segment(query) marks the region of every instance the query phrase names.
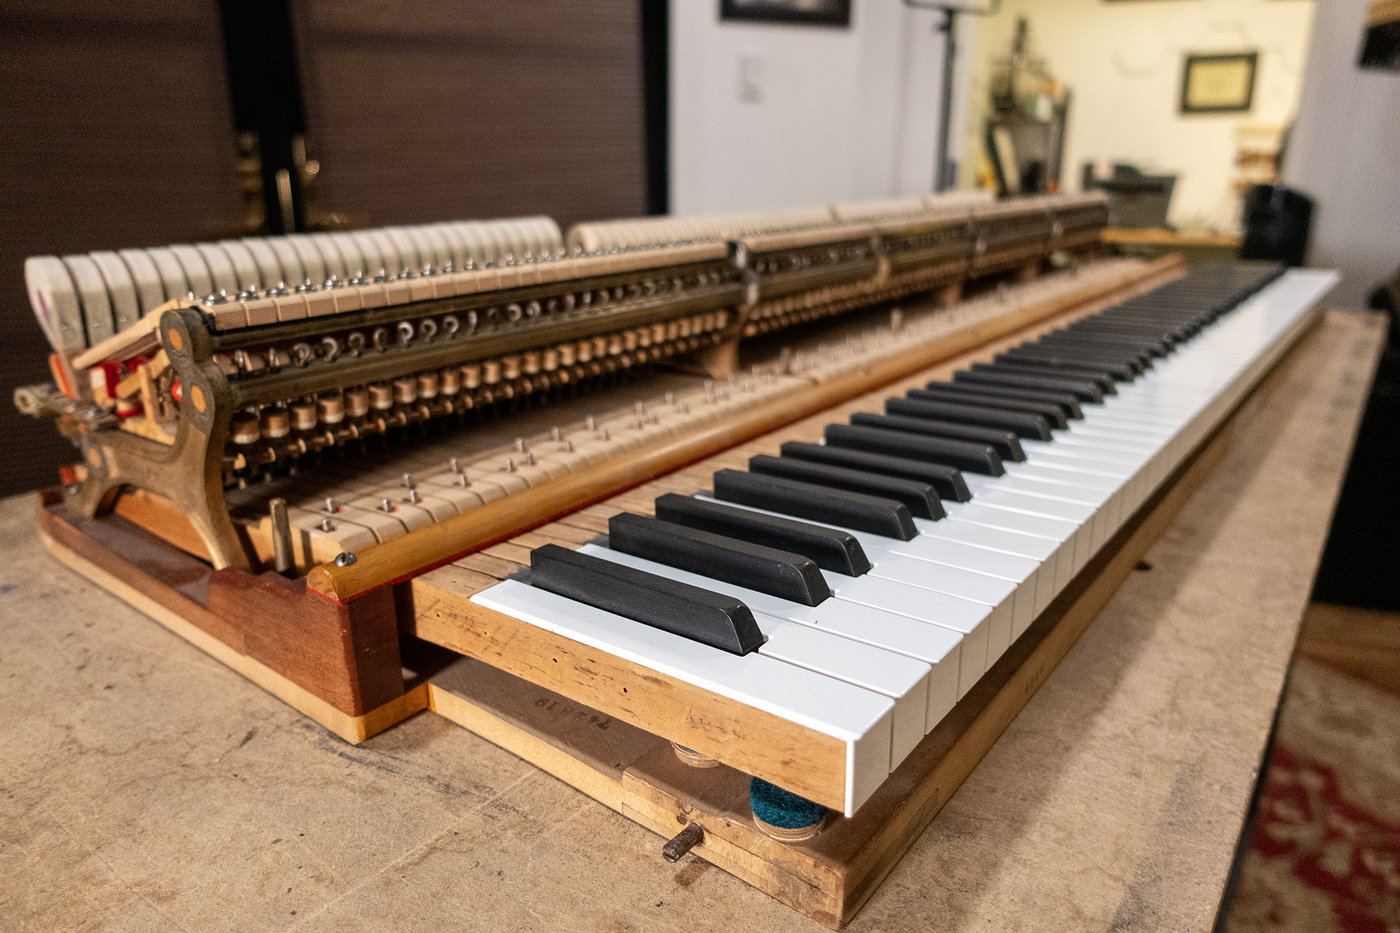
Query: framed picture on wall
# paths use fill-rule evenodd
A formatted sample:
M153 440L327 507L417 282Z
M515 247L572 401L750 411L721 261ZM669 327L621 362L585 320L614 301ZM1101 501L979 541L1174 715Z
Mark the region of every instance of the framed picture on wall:
M851 0L720 0L720 20L826 26L849 28L851 21Z
M1198 114L1246 112L1251 109L1258 55L1257 51L1224 54L1188 55L1185 61L1181 97L1181 113L1186 114Z

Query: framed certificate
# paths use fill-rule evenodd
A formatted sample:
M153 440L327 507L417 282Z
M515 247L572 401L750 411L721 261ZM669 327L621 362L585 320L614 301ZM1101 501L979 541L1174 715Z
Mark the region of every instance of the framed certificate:
M849 28L851 23L851 0L720 0L720 19L727 20L825 26Z
M1251 110L1258 52L1242 52L1238 53L1187 56L1183 73L1181 100L1181 112L1185 114L1244 112Z

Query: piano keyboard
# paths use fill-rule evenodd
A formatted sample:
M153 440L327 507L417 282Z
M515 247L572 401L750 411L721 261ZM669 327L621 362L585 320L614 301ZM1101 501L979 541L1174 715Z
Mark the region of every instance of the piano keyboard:
M552 542L527 554L514 544L508 552L535 569L476 592L473 603L826 737L846 749L839 773L804 775L796 790L850 816L1254 385L1291 342L1335 280L1335 274L1234 265L1197 268L1191 275L1011 350L885 404L883 413L856 412L848 424L828 424L820 437L789 440L772 456L723 455L517 539L520 544ZM651 730L782 786L785 775L752 767L736 734L717 745L675 723L654 723ZM706 490L698 473L720 467ZM605 518L610 535L589 540ZM703 615L705 630L685 633ZM645 490L671 493L648 501Z

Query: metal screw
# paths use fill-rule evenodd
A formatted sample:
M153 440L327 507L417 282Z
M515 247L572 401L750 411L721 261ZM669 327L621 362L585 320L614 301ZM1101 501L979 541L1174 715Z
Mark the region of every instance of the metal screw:
M703 828L697 823L689 823L684 829L663 846L662 855L665 860L670 863L676 862L702 841L704 836Z
M334 560L335 566L344 567L350 566L356 563L357 559L355 554L350 552L342 552L336 556Z

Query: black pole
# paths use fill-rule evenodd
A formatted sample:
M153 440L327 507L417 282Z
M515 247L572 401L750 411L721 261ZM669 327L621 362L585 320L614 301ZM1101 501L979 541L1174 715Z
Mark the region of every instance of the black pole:
M669 211L669 0L641 0L640 7L646 183L646 212L650 215L661 215Z
M939 28L944 34L945 41L939 135L935 170L935 193L951 189L956 183L949 157L949 138L952 103L953 66L956 52L955 26L957 10L950 7L944 7L944 23Z
M265 220L263 232L271 234L291 233L304 228L305 218L300 176L303 153L298 151L305 134L305 120L289 0L219 0L232 109L238 133L255 135L261 166Z

